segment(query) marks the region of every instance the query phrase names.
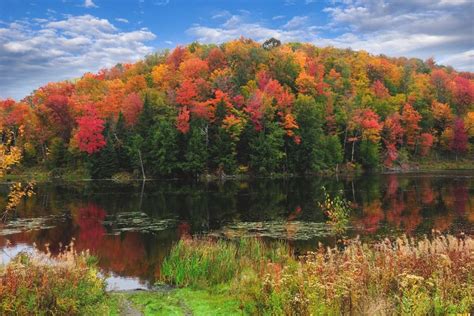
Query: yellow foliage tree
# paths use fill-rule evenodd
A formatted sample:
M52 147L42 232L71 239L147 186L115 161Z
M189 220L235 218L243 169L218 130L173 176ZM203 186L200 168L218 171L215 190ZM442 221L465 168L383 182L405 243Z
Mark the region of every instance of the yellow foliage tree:
M21 149L14 145L13 144L12 137L8 137L13 134L8 130L3 132L7 135L6 140L3 144L0 144L0 178L4 177L5 173L15 165L19 163L22 157ZM21 184L23 183L18 182L11 185L10 190L7 201L7 205L3 217L4 217L20 203L23 197L28 196L32 196L34 193L33 188L35 183L31 182L26 185Z
M465 127L467 132L470 137L474 137L474 111L470 111L472 112L468 112L465 119Z

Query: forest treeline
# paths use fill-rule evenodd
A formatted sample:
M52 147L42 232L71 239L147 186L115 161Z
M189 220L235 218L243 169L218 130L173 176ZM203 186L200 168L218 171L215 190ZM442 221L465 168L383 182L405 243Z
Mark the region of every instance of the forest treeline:
M50 169L87 168L93 178L108 178L119 172L132 172L141 177L196 176L211 173L224 174L249 173L259 175L278 173L302 174L333 170L338 166L373 168L397 168L420 157L433 156L456 159L474 157L474 74L438 65L431 59L427 60L373 56L364 51L353 51L349 49L321 48L305 43L281 43L273 38L262 44L242 38L219 45L205 45L197 43L153 54L133 64L121 64L95 73L86 73L79 79L50 83L36 90L19 102L11 99L0 100L0 126L3 150L13 147L22 151L22 165L27 166L44 166Z

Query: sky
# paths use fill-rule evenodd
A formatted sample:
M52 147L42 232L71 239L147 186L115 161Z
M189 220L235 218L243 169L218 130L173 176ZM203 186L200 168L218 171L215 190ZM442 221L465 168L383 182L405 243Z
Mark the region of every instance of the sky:
M425 59L433 57L438 64L450 65L459 70L474 71L474 0L248 0L233 1L135 0L0 0L0 98L10 97L19 100L47 82L76 78L87 72L96 72L102 68L112 66L120 62L133 62L152 52L196 41L204 43L220 43L243 36L262 42L272 36L284 42L293 41L310 42L318 46L349 47L356 50L362 49L374 54L414 57Z

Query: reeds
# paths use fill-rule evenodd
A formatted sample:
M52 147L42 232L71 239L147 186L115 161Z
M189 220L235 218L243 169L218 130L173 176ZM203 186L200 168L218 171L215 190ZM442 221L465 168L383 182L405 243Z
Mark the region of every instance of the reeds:
M289 252L288 247L281 243L266 244L259 240L255 239L242 239L235 241L230 241L206 239L181 239L173 248L170 254L165 260L162 265L161 274L162 281L174 284L181 287L188 286L202 288L210 287L221 284L228 283L238 275L246 268L251 267L259 266L268 262L276 262L284 260L289 257Z
M14 258L6 265L0 267L0 315L64 315L93 314L100 310L96 307L102 304L106 297L104 280L99 274L92 257L87 253L78 254L70 244L62 254L53 258L49 253L45 254L40 252L26 253L21 253Z
M238 297L247 312L253 314L294 315L361 314L371 315L400 314L420 315L431 314L438 315L468 313L474 308L474 238L467 236L438 235L419 239L404 237L393 240L386 239L372 244L363 243L357 239L351 240L342 248L320 248L296 259L291 254L288 248L280 243L275 246L270 246L256 239L241 239L236 241L188 240L179 242L163 265L164 280L183 286L210 287L219 284L228 284L231 292Z

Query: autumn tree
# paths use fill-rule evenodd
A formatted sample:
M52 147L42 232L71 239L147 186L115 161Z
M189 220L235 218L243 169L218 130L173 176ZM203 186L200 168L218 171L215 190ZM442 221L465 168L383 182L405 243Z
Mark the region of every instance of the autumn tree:
M341 50L333 47L321 48L302 43L281 43L272 39L263 44L244 37L218 45L194 43L147 56L144 60L133 63L123 63L96 73L87 73L76 80L45 84L19 102L9 99L0 101L0 143L4 144L8 134L14 147L21 148L24 165L44 164L48 168L76 168L92 160L96 176L108 177L116 171L126 171L138 176L197 176L204 173L229 174L248 169L255 174L270 174L276 172L311 173L334 168L344 161L362 165L366 169L376 167L381 160L386 167L435 152L444 156L467 154L474 140L473 114L474 92L474 74L435 64L433 60L424 62L415 58L396 58L372 55L364 51Z
M421 119L421 115L408 103L403 106L402 115L401 119L403 123L405 134L405 142L409 148L413 149L416 145L418 136L420 130L419 123Z
M97 114L95 110L93 105L89 105L85 113L77 119L77 130L75 134L79 150L90 154L94 153L98 151L106 145L105 139L102 133L104 129L104 120L100 119Z
M394 113L385 120L383 130L383 141L386 148L386 157L383 164L387 167L391 167L393 163L398 157L398 146L402 144L403 140L404 130L401 123L401 117L399 113Z
M450 148L456 155L456 160L458 156L458 155L463 154L467 151L468 139L468 135L467 135L465 127L464 122L461 118L457 118L454 122L452 139L450 144Z

